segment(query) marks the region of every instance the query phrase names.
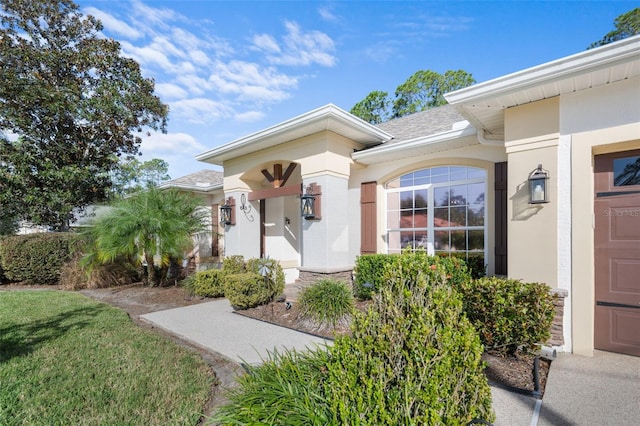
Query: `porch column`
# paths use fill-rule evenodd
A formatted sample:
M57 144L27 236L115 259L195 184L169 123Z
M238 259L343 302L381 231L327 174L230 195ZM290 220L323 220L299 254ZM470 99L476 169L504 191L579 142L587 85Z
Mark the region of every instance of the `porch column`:
M302 220L302 236L301 240L302 262L301 269L317 272L329 273L341 270L350 269L349 262L349 246L348 231L349 215L360 213L348 211L348 179L329 175L303 177L303 188L314 182L321 186L321 220Z

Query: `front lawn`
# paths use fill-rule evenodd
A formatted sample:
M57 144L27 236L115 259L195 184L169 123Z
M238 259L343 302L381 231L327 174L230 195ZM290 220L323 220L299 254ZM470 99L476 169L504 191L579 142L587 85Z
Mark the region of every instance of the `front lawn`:
M196 425L202 415L214 381L213 374L197 354L192 353L168 340L135 326L123 311L88 299L81 295L54 291L13 291L0 293L0 425L103 424L142 425Z

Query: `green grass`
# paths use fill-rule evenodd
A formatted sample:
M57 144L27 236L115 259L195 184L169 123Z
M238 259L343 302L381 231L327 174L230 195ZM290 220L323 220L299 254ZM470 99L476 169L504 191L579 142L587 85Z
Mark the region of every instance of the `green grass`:
M196 425L202 415L214 381L212 372L197 355L152 332L137 327L121 310L96 302L77 294L54 291L17 291L13 292L0 292L0 425L94 425L98 424L121 425Z

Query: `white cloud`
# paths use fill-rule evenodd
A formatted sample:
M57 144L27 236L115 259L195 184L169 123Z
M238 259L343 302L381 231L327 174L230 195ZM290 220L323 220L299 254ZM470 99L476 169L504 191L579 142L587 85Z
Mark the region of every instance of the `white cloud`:
M318 8L318 13L323 20L330 22L334 22L338 21L338 17L336 16L328 6L323 6Z
M265 117L265 113L261 111L248 111L241 113L237 113L234 117L236 121L248 123L249 122L256 122L264 118Z
M137 39L143 36L141 32L132 27L125 22L120 20L109 14L93 7L88 7L83 10L87 15L92 15L101 21L105 29L121 36L131 39Z
M155 91L161 98L178 99L184 98L188 96L187 91L180 87L174 84L168 83L156 83L155 87Z
M333 55L335 48L333 40L327 34L317 31L304 32L297 23L289 21L284 23L287 33L283 39L284 46L279 46L276 41L272 36L264 34L253 37L254 48L267 53L267 58L271 63L279 65L300 66L305 66L316 64L323 66L330 67L334 66L337 62L337 58Z
M253 42L255 46L262 50L273 53L280 53L280 48L277 43L277 42L271 35L265 34L260 34L262 35L257 35L253 37Z
M165 155L191 153L201 152L207 148L203 145L198 143L194 137L186 133L170 133L164 134L155 132L148 136L142 138L141 151L145 156L154 155Z
M233 109L223 103L214 101L206 98L193 98L176 101L170 104L171 113L174 114L187 121L194 124L210 124L221 119L233 116Z
M214 72L209 79L215 89L228 94L237 94L247 99L274 102L288 98L290 96L286 90L297 87L298 79L278 72L273 68L264 68L255 63L240 61L232 61L228 63L218 63Z
M191 73L186 73L178 76L175 81L185 87L188 92L194 95L201 96L205 94L211 87L211 85L207 79Z
M148 6L137 0L132 1L133 9L133 14L138 18L150 23L159 24L164 25L167 21L180 20L184 20L184 18L173 10L166 8L155 8Z
M155 65L165 70L172 70L173 65L167 56L162 51L153 48L149 46L145 47L138 47L128 42L121 42L122 51L124 55L131 57L142 65L152 66Z

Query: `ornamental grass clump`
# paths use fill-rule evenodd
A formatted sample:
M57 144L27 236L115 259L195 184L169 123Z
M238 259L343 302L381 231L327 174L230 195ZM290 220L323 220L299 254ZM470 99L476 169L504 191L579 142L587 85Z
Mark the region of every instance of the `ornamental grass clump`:
M309 352L286 351L270 353L268 358L260 366L245 366L248 373L238 378L238 385L227 392L228 403L219 409L214 418L209 419L209 424L220 425L298 425L321 426L331 425L331 416L326 402L323 397L323 379L326 375L327 353L321 349Z
M302 316L311 320L321 325L327 325L335 328L339 324L347 320L353 312L355 306L352 291L348 288L346 284L340 281L328 279L324 279L316 282L302 291L299 298L299 304Z

